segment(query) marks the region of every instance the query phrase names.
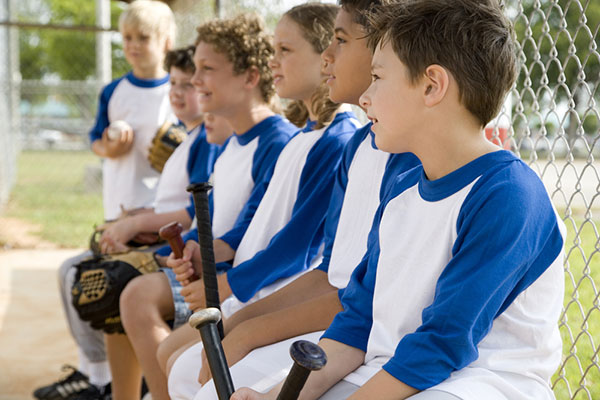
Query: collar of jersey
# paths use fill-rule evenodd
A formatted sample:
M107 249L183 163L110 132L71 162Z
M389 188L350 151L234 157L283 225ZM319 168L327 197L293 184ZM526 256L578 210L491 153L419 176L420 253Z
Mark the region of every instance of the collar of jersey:
M282 117L278 115L275 115L268 117L258 123L244 133L240 135L236 134L236 137L240 145L244 146L250 142L260 134L268 131L277 123L282 120Z
M129 82L135 86L144 88L148 88L157 87L168 83L170 78L168 73L165 77L156 79L144 79L135 77L131 70L126 76L126 78Z
M501 150L483 155L441 178L432 181L427 178L423 169L421 171L421 177L419 183L419 192L422 198L427 201L438 201L448 197L459 191L484 173L500 163L513 161L517 159L513 154L505 150Z

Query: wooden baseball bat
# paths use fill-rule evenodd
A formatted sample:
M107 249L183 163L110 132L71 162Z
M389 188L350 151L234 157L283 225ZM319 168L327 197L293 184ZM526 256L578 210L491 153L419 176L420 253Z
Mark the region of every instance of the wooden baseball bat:
M160 237L168 242L176 258L179 259L183 257L184 242L181 235L183 231L182 225L178 222L175 221L160 228L159 233ZM191 276L187 279L191 282L198 280L200 277L201 271L199 274L198 268L194 267L196 272Z
M187 191L192 193L194 204L198 228L198 241L200 248L202 263L202 278L204 283L206 304L207 308L216 308L220 311L220 299L218 289L217 273L216 268L214 254L212 230L209 207L208 192L212 186L208 183L202 183L192 184L187 187ZM223 325L220 319L217 324L218 329L221 339L224 337Z

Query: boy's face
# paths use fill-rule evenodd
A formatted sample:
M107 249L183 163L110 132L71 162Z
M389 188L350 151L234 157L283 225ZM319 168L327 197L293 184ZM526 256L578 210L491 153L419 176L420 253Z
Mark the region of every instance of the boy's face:
M224 143L227 138L233 134L233 129L227 120L223 117L217 116L207 112L204 116L205 129L207 137L207 141L210 143L221 145Z
M423 118L424 99L422 95L423 88L421 82L411 83L409 79L408 70L395 54L391 45L388 41L382 48L378 45L373 57L372 68L372 83L360 99L360 104L366 111L369 118L373 123L372 130L375 135L375 143L379 149L392 153L399 153L409 151L413 148L412 141L418 140L419 133L423 128L423 124L428 122Z
M135 27L124 25L121 32L123 39L123 46L125 57L134 70L149 70L155 68L163 63L167 47L166 40L155 33L149 34L141 32Z
M191 83L193 72L187 72L176 67L170 68L170 84L169 99L173 111L178 118L187 125L192 123L202 117L199 100L200 95Z
M246 84L246 74L234 74L233 65L224 54L216 51L213 45L201 41L197 46L194 55L194 62L196 69L192 79L192 83L200 95L200 104L202 112L207 112L219 115L228 115L228 111L234 106L239 103Z
M338 12L335 22L335 35L330 45L322 54L322 58L327 64L325 72L329 77L327 81L330 97L333 101L341 103L359 104L359 97L370 84L371 51L367 47L366 39L363 38L365 34L362 26L352 21L352 15L342 8Z

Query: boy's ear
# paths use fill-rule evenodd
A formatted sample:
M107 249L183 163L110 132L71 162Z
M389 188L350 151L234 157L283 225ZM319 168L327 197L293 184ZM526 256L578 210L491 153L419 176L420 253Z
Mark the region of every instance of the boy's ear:
M251 66L253 67L248 68L245 73L246 77L245 86L249 89L253 89L251 88L257 87L260 81L260 74L256 66Z
M426 68L422 81L423 95L425 105L429 107L435 106L443 100L448 90L450 79L448 71L440 65L432 64Z
M166 39L165 37L165 53L171 50L172 49L172 45L171 40L168 36Z

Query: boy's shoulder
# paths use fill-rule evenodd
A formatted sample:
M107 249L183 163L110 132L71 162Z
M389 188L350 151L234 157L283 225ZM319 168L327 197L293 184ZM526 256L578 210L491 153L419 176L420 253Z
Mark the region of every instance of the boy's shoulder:
M278 144L285 145L290 139L290 138L300 129L286 119L277 114L265 119L258 123L245 134L242 136L246 136L248 133L252 133L259 138L260 145L271 144Z

